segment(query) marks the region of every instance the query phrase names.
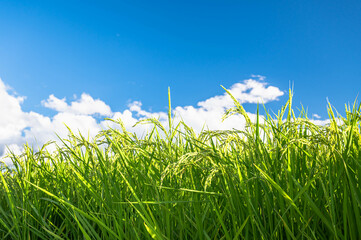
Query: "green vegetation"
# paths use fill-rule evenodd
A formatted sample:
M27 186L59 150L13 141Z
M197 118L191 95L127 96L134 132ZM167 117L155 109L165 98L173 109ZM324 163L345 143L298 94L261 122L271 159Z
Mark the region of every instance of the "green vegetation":
M169 110L169 127L164 127L155 119L144 120L138 124L154 124L154 129L141 139L125 130L109 129L103 131L91 141L78 134L70 133L55 153L50 153L44 148L36 153L28 146L21 156L11 155L13 166L3 165L0 174L0 239L288 239L361 239L361 128L361 106L346 107L346 117L335 116L333 108L329 106L330 125L322 126L315 125L308 119L303 109L297 118L292 109L292 94L286 104L274 118L267 111L264 118L258 117L253 124L241 105L234 99L235 107L227 111L226 116L237 114L246 119L247 125L245 131L207 131L197 134L184 123L174 124Z

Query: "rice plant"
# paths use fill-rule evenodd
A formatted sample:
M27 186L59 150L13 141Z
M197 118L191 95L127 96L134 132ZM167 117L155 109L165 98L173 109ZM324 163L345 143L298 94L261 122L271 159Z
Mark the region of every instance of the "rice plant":
M69 128L69 138L63 139L55 152L48 152L45 146L36 152L27 145L21 155L10 154L12 165L1 164L0 179L0 239L7 239L288 239L361 239L361 131L360 127L361 105L346 106L346 114L343 118L329 105L329 124L324 126L314 125L303 109L296 115L292 107L292 93L289 99L276 116L266 112L262 117L257 110L257 120L252 122L240 103L233 98L235 106L226 112L225 117L236 114L246 119L247 125L244 130L206 131L196 134L185 122L174 123L169 106L169 126L164 126L156 119L147 119L137 124L152 124L154 128L141 138L126 130L121 120L117 120L119 128L110 128L102 131L91 141L80 134L75 134Z

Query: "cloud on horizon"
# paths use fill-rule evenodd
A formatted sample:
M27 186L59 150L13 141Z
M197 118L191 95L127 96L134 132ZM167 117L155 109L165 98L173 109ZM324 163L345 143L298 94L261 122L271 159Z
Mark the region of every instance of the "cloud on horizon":
M127 109L122 112L112 112L111 107L99 99L95 99L88 94L83 93L80 98L68 103L66 98L58 98L53 94L49 95L48 99L42 101L42 106L53 110L57 112L52 118L32 111L26 113L22 110L21 105L24 101L25 97L17 96L10 92L10 88L0 79L0 111L2 116L0 119L0 157L7 153L7 147L17 153L21 151L23 145L27 142L32 146L36 147L41 146L49 140L58 140L56 133L62 138L67 137L68 131L65 124L75 132L77 130L86 136L93 137L101 130L110 127L119 127L114 122L96 119L108 117L116 120L120 118L124 123L127 130L136 133L141 136L152 126L146 125L139 125L133 127L135 123L142 119L153 117L158 119L162 124L167 125L167 112L152 112L142 109L142 103L138 101L134 101L129 104ZM174 108L172 112L175 117L175 122L182 120L188 125L192 127L196 132L200 132L203 127L211 130L242 129L245 125L244 119L237 116L232 116L222 122L222 117L225 112L225 110L233 106L233 101L225 92L224 94L211 97L203 101L198 102L196 106L178 106ZM240 103L266 103L278 100L284 93L278 88L274 86L270 86L264 81L266 77L258 75L252 75L252 78L232 85L228 90L238 99ZM255 118L254 114L249 113L250 117Z
M43 100L42 103L43 106L54 110L58 112L63 112L72 113L80 115L91 115L98 114L101 116L112 116L111 108L102 101L98 99L94 100L89 94L83 93L80 99L72 102L68 105L66 101L66 98L60 99L51 94L47 100Z

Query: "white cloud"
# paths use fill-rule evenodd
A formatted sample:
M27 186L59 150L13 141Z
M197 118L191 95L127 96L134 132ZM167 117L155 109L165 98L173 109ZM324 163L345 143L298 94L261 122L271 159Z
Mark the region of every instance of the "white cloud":
M99 99L94 99L88 94L83 93L80 98L69 102L64 98L59 98L52 94L47 99L42 101L42 106L55 110L56 114L52 117L45 116L35 112L26 112L22 110L21 105L25 98L14 95L10 91L0 79L0 112L2 117L0 119L0 157L6 153L6 146L17 152L21 151L22 145L27 142L35 147L40 146L50 140L57 140L56 133L61 137L67 137L68 131L64 124L68 125L76 134L79 130L83 135L93 137L97 134L99 130L109 127L119 127L115 123L108 121L98 121L94 115L102 117L109 117L116 120L120 118L128 131L134 132L140 136L152 126L148 125L139 125L133 127L136 122L145 118L157 118L164 126L168 125L167 112L152 112L142 109L142 105L140 101L135 101L129 104L127 109L122 112L112 112L110 106ZM222 122L222 117L226 109L233 106L233 100L225 93L201 101L195 106L178 106L173 109L173 113L175 116L175 122L182 120L188 125L198 132L206 125L206 129L215 130L235 129L243 129L246 121L241 117L237 116L233 116ZM269 86L264 81L265 77L258 75L252 77L258 79L248 79L242 82L232 85L228 90L242 103L265 103L276 100L284 94L279 88L273 86ZM249 114L251 118L255 118L255 114Z
M278 100L278 98L284 94L279 88L272 86L267 86L267 83L258 81L253 79L248 79L241 83L237 83L231 86L229 91L241 104L246 103L266 103L272 101ZM224 95L219 95L200 102L197 105L202 108L209 111L217 109L224 109L229 108L233 106L233 102L230 96L226 93L222 94Z
M328 125L326 124L330 124L330 120L328 119L324 120L309 120L316 125L323 126ZM339 121L338 124L340 123Z
M265 76L252 74L251 76L252 78L256 78L261 81L265 80L267 78Z
M318 119L319 119L321 118L322 117L317 114L313 114L312 117Z
M11 145L20 143L22 138L22 130L27 127L27 123L28 113L24 113L21 109L21 104L24 100L24 98L15 96L8 93L9 89L0 79L0 111L1 115L0 120L0 156L4 149L5 144Z
M54 110L60 112L65 112L77 114L91 115L98 114L102 116L112 116L111 108L102 101L98 99L94 100L89 94L83 93L78 101L73 101L69 106L66 102L66 98L59 99L52 94L47 100L42 101L43 106Z
M147 118L156 118L165 119L167 118L167 114L163 112L158 112L154 113L148 112L144 110L141 108L142 104L142 103L138 101L134 101L128 105L130 111L135 112L138 117Z

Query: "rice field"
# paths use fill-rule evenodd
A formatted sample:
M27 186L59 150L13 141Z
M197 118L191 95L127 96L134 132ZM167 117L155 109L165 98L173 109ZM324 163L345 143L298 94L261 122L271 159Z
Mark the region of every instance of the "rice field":
M236 114L247 121L245 130L213 131L203 131L197 135L185 122L174 123L169 109L169 126L164 126L156 119L147 119L137 124L152 124L153 128L142 139L126 130L120 120L116 121L120 127L103 130L95 139L89 139L69 129L69 138L61 140L55 152L48 152L45 146L37 152L27 146L21 155L10 154L13 165L0 164L0 239L288 239L361 239L361 105L346 106L344 117L340 115L329 105L328 111L330 123L324 126L314 125L303 109L296 114L292 107L292 95L276 115L267 112L262 117L257 113L257 121L251 121L243 107L234 99L235 106L226 112L225 117Z

